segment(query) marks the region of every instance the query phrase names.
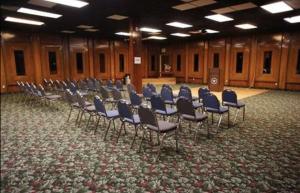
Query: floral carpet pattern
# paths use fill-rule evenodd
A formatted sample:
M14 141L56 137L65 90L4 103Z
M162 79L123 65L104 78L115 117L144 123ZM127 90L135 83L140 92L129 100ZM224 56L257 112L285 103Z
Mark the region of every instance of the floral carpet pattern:
M224 117L223 126L219 133L215 134L209 139L201 133L196 141L187 126L180 131L179 144L179 153L176 152L173 137L167 139L158 162L153 162L157 152L157 148L152 146L146 139L141 152L138 152L140 137L131 150L130 145L133 138L133 129L127 126L127 134L122 134L118 143L116 143L117 131L110 130L106 141L103 140L105 129L102 125L94 135L93 126L86 128L84 123L79 127L74 124L76 113L72 114L71 120L67 122L69 107L63 101L55 105L58 110L52 106L42 106L35 103L31 106L15 101L17 95L1 95L1 192L72 192L76 193L97 192L187 192L195 193L199 192L243 192L247 193L272 192L300 192L300 92L276 91L270 91L263 94L243 99L247 106L246 111L246 120L242 123L240 115L237 125L227 128L227 118Z

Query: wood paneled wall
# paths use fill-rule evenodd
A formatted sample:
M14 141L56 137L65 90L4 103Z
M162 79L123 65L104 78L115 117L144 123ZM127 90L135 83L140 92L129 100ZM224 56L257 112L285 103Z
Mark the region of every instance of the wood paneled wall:
M174 43L161 45L157 43L143 42L142 57L142 64L143 72L142 77L159 77L159 70L160 56L163 54L169 56L169 63L172 67L172 75L175 76L178 82L186 82L206 84L208 76L209 70L214 64L215 54L219 54L219 66L221 70L221 79L226 85L235 86L265 88L279 89L300 90L300 75L297 71L298 56L300 47L300 32L294 32L292 33L264 34L240 37L230 37L212 40ZM129 64L129 49L128 42L120 41L112 41L71 36L40 34L5 32L11 34L8 36L1 35L1 93L15 91L16 89L16 81L25 81L41 83L44 78L61 80L66 79L82 79L88 77L94 77L105 80L110 79L122 79L126 73L132 73L133 64ZM17 75L16 70L14 50L22 50L24 54L25 75ZM266 52L272 52L271 69L269 73L264 73L265 56ZM56 55L56 73L51 73L49 61L49 52ZM239 73L237 70L237 54L242 55L242 69ZM82 72L79 72L77 67L78 53L82 56L82 63L83 67ZM100 66L104 62L105 67L100 70ZM166 50L162 54L162 48ZM123 63L123 70L120 65ZM198 67L194 66L198 63Z

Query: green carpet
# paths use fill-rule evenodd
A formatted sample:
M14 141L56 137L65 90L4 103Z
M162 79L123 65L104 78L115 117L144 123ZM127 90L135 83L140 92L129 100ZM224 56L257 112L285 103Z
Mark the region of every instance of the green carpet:
M97 133L93 134L93 128L86 129L84 124L80 127L74 126L75 114L73 114L70 121L66 122L69 110L68 106L62 102L58 104L59 110L52 107L42 107L35 102L32 107L15 101L16 95L1 95L1 192L149 192L252 192L300 192L300 92L270 91L263 94L243 99L247 106L246 113L246 120L242 123L240 118L237 125L228 129L226 116L223 122L223 127L220 132L208 140L205 135L200 135L196 143L193 138L193 132L186 127L180 132L179 145L180 151L176 154L173 137L167 140L158 162L153 161L157 151L146 141L139 154L138 150L139 138L134 147L130 150L130 144L133 137L133 128L127 128L127 134L120 137L118 145L116 141L117 131L110 130L106 141L102 141L105 131L103 126L99 127Z

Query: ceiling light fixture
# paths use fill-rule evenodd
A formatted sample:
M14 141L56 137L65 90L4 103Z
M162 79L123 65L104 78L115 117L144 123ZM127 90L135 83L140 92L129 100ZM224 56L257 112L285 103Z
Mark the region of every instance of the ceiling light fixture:
M54 3L65 5L78 8L81 8L89 4L90 3L78 0L45 0L43 1L48 1Z
M96 32L100 30L98 29L96 29L92 28L94 29L89 28L91 29L86 29L83 31L92 32Z
M117 32L114 34L118 35L123 36L130 36L130 33L126 32Z
M209 33L219 33L219 31L208 29L206 29L206 32Z
M223 22L232 21L233 19L229 17L219 14L215 14L213 15L205 16L205 18L213 20L219 22Z
M163 31L161 30L147 27L142 27L141 29L140 27L140 31L153 33L157 33Z
M171 23L167 23L166 25L180 28L188 28L192 27L192 25L184 23L178 22L169 22Z
M284 20L290 23L299 23L300 21L300 15L296 16L290 17L287 18L284 18Z
M70 34L75 33L75 31L67 30L63 30L60 32Z
M18 9L17 12L28 14L40 16L52 18L58 18L62 16L63 15L48 12L42 11L31 9L21 7L21 8Z
M271 13L276 14L274 13L279 13L293 10L293 8L292 8L283 1L279 1L279 2L268 4L261 6L261 8Z
M168 38L160 36L159 36L151 36L146 39L149 39L160 40L164 40Z
M189 34L181 33L173 33L170 35L174 36L183 37L189 37L190 35Z
M95 26L85 25L80 25L76 27L78 28L85 29L89 29L94 27Z
M247 23L243 24L235 25L235 27L243 29L252 29L257 28L257 26Z
M36 25L42 25L45 23L43 22L34 20L30 20L21 18L10 17L7 17L6 16L5 21L19 23L25 24Z

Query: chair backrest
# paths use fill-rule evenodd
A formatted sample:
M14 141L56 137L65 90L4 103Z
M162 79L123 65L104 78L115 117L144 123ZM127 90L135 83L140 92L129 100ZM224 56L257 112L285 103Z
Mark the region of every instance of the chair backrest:
M171 89L170 91L170 88L166 87L162 87L161 92L161 96L164 101L173 101L174 99L173 93Z
M106 88L103 87L105 86L101 86L100 89L100 93L103 100L105 100L109 98L109 93L106 89Z
M72 82L70 84L70 91L75 94L77 90L77 89L76 85Z
M133 114L130 107L129 106L126 102L125 100L120 100L118 103L118 109L120 118L123 120L126 118L131 120L134 121L133 116Z
M157 119L155 113L150 109L141 105L138 110L138 114L140 118L141 124L145 126L150 126L148 125L155 127L157 127L159 130Z
M203 96L211 91L207 88L205 87L200 87L198 90L198 95L199 99L203 99Z
M116 84L115 82L116 86L116 88L119 89L123 89L123 85L121 81L120 80L116 80Z
M76 96L69 90L71 89L66 89L65 94L66 98L68 103L71 104L77 102Z
M192 97L191 92L188 92L190 91L184 88L183 88L181 89L180 90L178 96L179 97L183 97L187 99L192 101Z
M156 88L153 84L149 83L147 85L148 89L149 87L152 93L156 93Z
M235 91L229 89L225 89L224 91L223 89L222 96L222 102L226 102L235 103L236 105L237 101L237 96L235 92Z
M79 105L81 108L85 108L86 106L85 100L79 91L76 91L76 94L75 94L77 98L77 101Z
M112 95L114 100L117 101L121 100L122 98L122 97L121 93L118 89L114 88L112 90Z
M133 84L127 84L127 87L128 93L135 92L136 92L136 90Z
M207 94L203 96L203 105L205 108L209 108L218 109L220 108L220 103L218 99L215 95L211 93L207 93Z
M39 85L39 89L42 96L45 96L46 95L44 87L40 84Z
M107 87L112 88L113 88L113 84L112 80L107 80Z
M131 104L135 106L138 106L142 104L142 100L140 96L136 94L138 93L135 92L130 92L129 95Z
M156 95L153 95L150 100L151 101L151 105L152 109L157 110L165 111L166 113L166 108L165 104L163 100L160 96Z
M184 114L185 115L195 116L195 109L194 109L192 101L188 100L185 98L179 98L176 103L177 107L178 113L182 115Z
M153 94L152 90L147 86L144 86L142 89L143 96L146 98L151 98L151 97Z
M88 79L87 81L88 89L92 90L95 89L94 81L92 79Z
M100 97L96 95L94 98L94 104L96 111L102 115L106 116L107 114L106 115L106 110L105 106L103 102L100 98Z
M171 90L172 90L172 87L170 85L164 84L163 83L162 88L167 88Z

